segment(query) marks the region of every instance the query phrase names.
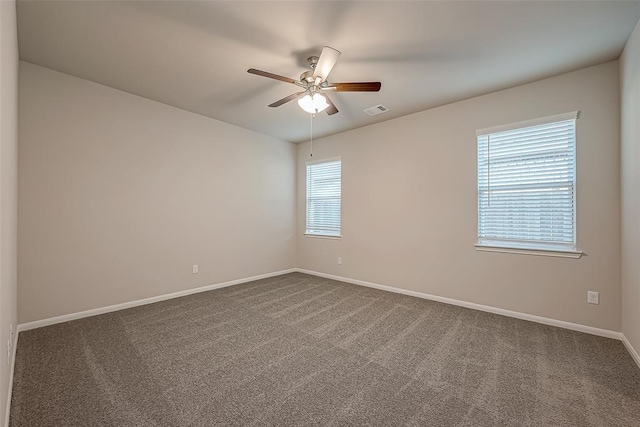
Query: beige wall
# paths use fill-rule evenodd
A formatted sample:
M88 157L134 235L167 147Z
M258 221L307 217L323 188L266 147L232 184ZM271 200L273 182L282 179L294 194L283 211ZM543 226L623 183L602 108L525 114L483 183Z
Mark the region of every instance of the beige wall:
M640 354L640 197L640 22L636 27L624 50L620 62L621 116L621 138L622 234L622 331L634 348L636 352Z
M21 61L20 65L19 228L19 319L21 323L291 268L295 262L295 146L263 135ZM191 265L199 264L200 273L194 276Z
M297 265L301 268L595 327L620 331L620 270L619 117L618 62L609 63L441 107L314 141L314 160L341 156L343 173L343 238L339 240L304 237L305 209L305 163L309 158L309 142L298 146ZM476 129L568 112L582 110L577 126L577 246L587 254L580 260L522 255L478 252L473 248L477 234ZM587 305L587 290L600 291L600 305ZM343 257L343 265L337 265L337 256Z
M11 339L9 329L17 324L16 301L17 272L16 268L17 246L17 165L18 95L18 56L15 1L0 1L0 56L1 60L0 71L0 422L4 422L9 383L10 366L7 362L7 341Z

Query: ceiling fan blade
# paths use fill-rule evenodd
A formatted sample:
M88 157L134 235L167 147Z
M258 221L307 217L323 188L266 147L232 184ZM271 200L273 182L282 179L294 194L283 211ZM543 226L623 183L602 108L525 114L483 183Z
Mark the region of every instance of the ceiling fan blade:
M327 46L325 46L322 51L317 64L314 70L313 77L315 79L318 77L320 77L318 84L326 80L329 74L336 63L341 53L337 50Z
M332 115L338 113L339 111L331 100L327 95L325 92L323 95L326 99L326 101L329 105L329 107L325 109L325 111L328 115Z
M296 80L286 77L271 73L251 68L251 69L247 70L248 73L257 75L277 80L293 84L297 84L298 82Z
M329 85L326 89L330 89L335 88L335 91L340 92L376 92L380 91L381 86L381 82L353 82L349 83L333 83Z
M273 103L268 105L270 107L278 107L296 98L306 92L303 91L301 92L295 93L279 100Z

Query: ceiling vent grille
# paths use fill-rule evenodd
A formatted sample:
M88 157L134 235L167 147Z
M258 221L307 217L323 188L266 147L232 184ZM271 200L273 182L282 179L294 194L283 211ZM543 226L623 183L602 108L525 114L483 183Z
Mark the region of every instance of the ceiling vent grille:
M380 103L379 105L368 108L363 111L370 116L375 116L386 112L390 110L389 109Z

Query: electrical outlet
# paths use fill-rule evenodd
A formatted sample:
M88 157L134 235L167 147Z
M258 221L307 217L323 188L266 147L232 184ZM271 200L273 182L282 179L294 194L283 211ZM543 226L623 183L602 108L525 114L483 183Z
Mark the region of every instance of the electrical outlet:
M599 304L599 292L589 291L588 292L588 297L587 302L590 304Z
M338 265L342 265L342 257L338 257L337 260Z
M198 274L199 272L199 266L197 265L193 265L192 269L192 273L194 274Z

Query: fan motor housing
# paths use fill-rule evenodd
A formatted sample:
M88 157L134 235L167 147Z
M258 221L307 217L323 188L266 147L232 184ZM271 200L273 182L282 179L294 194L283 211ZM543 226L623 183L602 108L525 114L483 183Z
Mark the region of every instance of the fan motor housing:
M314 80L313 77L313 71L311 70L309 71L307 71L301 74L300 79L301 81L305 81L309 83L310 83Z

